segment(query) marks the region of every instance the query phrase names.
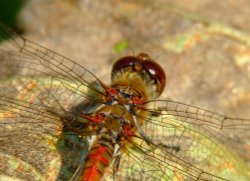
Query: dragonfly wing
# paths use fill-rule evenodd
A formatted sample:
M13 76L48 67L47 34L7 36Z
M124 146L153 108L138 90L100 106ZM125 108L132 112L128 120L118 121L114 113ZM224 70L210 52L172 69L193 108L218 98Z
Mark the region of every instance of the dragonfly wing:
M44 77L50 77L50 82L41 81L40 84L47 85L52 84L54 80L59 84L58 86L66 87L76 94L80 96L98 101L101 101L98 96L99 94L103 94L105 91L102 84L96 76L80 65L69 59L55 52L35 43L20 36L16 34L7 28L0 24L0 37L8 38L11 41L1 44L0 49L1 68L0 71L1 75L8 75L11 69L15 77L23 76L32 78L37 77L43 78Z
M178 173L180 178L195 180L217 180L222 177L226 180L249 180L249 166L250 156L249 152L250 140L250 135L248 130L250 130L250 120L244 119L236 119L224 116L208 111L192 106L180 103L168 101L152 101L151 104L146 111L148 112L148 116L143 118L146 123L142 128L142 129L155 145L159 147L159 151L162 159L166 159L159 165L165 165L165 167L170 167L165 163L177 163L174 167L175 173Z
M47 101L48 95L48 90L53 94L53 85L50 85L50 89L44 90L40 87L33 84L34 80L25 80L19 81L15 79L13 81L9 80L0 85L0 93L4 89L5 95L10 89L9 93L16 93L15 88L19 89L19 94L15 95L14 98L8 97L1 93L0 98L0 153L1 157L0 172L2 174L11 176L14 178L21 178L25 180L56 180L58 177L67 180L71 177L78 165L83 162L85 156L88 149L88 142L84 139L73 133L65 130L65 116L65 112L68 106L66 102L59 99L63 99L62 94L54 94L49 101ZM56 85L55 91L59 93L59 89ZM59 106L58 101L65 103ZM65 93L65 89L61 91ZM29 89L26 88L28 84Z
M153 101L152 107L147 110L153 115L161 117L157 121L158 125L165 127L171 125L174 127L181 128L185 131L195 132L208 138L212 138L217 140L222 143L230 149L235 151L242 156L245 160L250 161L249 147L250 143L250 132L248 131L250 128L250 119L243 119L233 118L225 116L209 111L196 107L180 103L169 101ZM150 123L156 124L152 118L149 122Z
M41 180L45 179L54 180L59 174L59 178L63 180L68 180L75 171L76 168L83 162L88 146L87 141L83 138L71 132L70 128L77 116L76 114L71 111L85 100L90 99L101 102L104 91L103 86L99 80L90 72L80 65L48 49L17 35L0 24L0 37L7 38L10 40L0 45L0 62L1 66L0 71L1 76L0 95L0 153L1 155L0 174L9 175L26 180Z

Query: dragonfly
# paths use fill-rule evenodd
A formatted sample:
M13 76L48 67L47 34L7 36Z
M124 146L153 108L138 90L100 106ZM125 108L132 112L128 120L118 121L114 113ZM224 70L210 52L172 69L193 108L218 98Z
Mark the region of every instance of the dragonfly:
M111 74L111 84L107 85L103 82L93 73L81 65L53 51L14 33L3 25L0 25L0 36L9 40L0 45L1 74L0 99L0 180L78 180L87 181L110 180L159 180L182 181L200 180L205 181L216 180L250 180L249 162L250 134L250 119L243 119L228 117L190 105L167 100L156 100L164 90L166 82L165 70L146 53L122 57L114 63Z

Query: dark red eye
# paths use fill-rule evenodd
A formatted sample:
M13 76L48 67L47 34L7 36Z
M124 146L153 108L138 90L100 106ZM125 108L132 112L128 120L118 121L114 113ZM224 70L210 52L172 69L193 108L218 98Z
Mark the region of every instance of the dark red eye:
M147 75L154 81L157 88L158 95L159 94L161 94L164 89L166 81L166 77L164 72L160 65L153 61L148 54L144 53L141 53L137 56L127 56L120 59L113 65L112 74L112 79L116 74L118 72L122 72L123 70L130 71L138 72L138 73L142 72L146 72Z

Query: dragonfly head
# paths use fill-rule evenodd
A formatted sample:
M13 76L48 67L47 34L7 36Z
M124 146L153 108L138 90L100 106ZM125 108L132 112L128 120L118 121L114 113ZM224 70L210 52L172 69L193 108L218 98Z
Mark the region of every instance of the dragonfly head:
M141 79L141 81L145 82L147 87L149 87L146 89L153 89L154 95L150 98L155 98L159 96L163 91L165 87L166 80L166 76L161 66L151 59L149 55L145 53L140 53L139 55L135 56L128 56L120 58L117 62L113 65L111 79L112 77L112 82L123 77L127 82L131 82L133 81L130 75L131 74L133 74ZM140 85L139 81L137 85Z

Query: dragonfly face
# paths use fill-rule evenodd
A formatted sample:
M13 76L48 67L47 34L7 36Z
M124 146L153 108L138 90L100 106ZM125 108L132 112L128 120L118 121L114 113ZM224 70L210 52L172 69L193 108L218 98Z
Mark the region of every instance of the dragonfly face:
M162 92L165 86L166 78L163 70L157 63L153 62L147 54L143 53L136 56L129 56L121 58L114 64L112 72L112 82L110 86L102 82L92 73L80 65L52 51L19 36L12 38L13 33L1 26L0 31L0 36L11 37L10 43L0 45L0 55L3 75L14 69L14 74L3 80L0 86L0 177L6 176L26 180L99 180L103 179L124 180L249 180L249 157L245 156L249 149L249 138L250 120L230 118L195 107L180 103L163 100L155 100ZM87 141L91 137L91 142Z

